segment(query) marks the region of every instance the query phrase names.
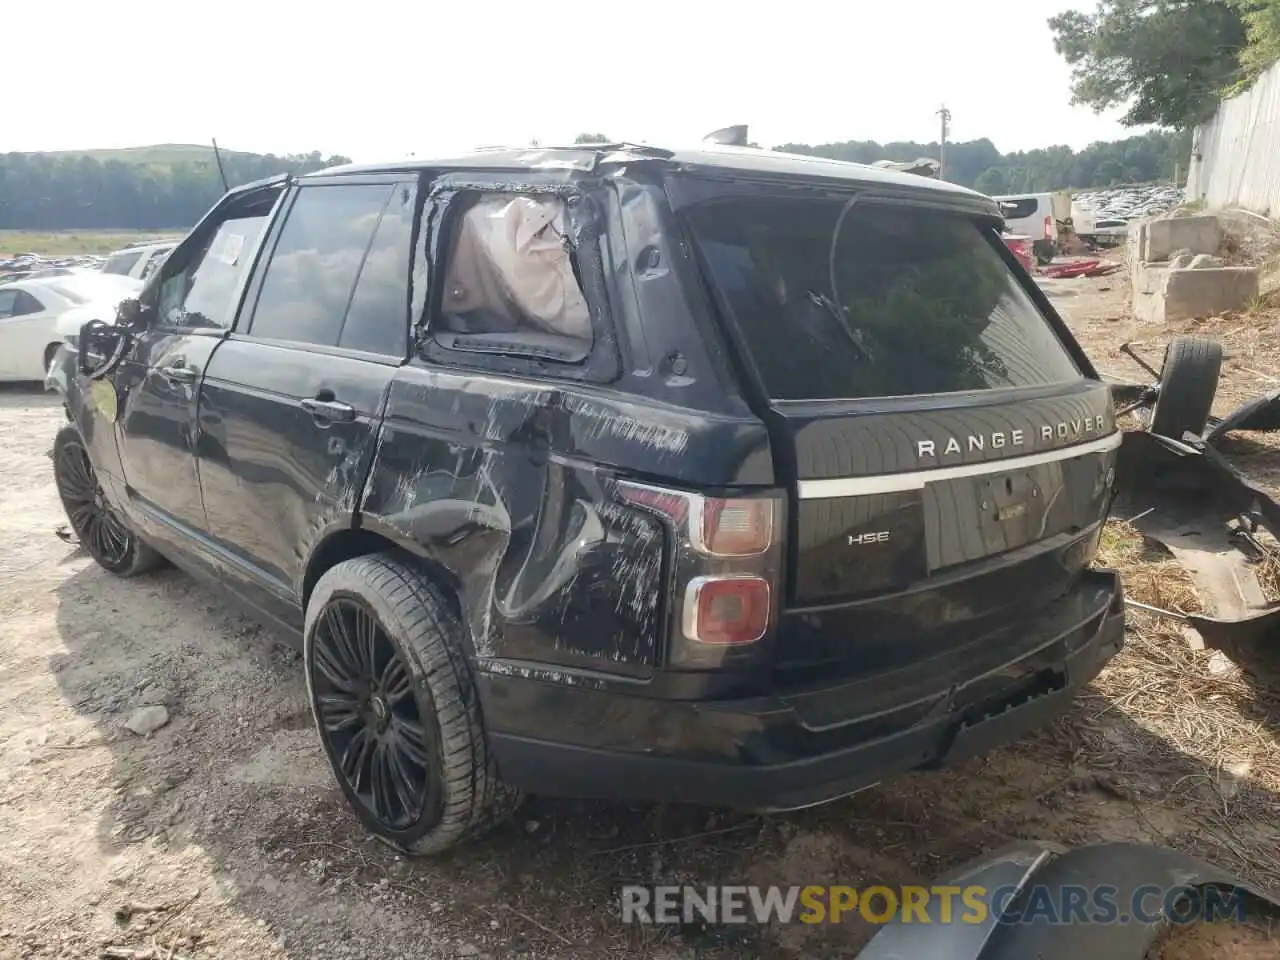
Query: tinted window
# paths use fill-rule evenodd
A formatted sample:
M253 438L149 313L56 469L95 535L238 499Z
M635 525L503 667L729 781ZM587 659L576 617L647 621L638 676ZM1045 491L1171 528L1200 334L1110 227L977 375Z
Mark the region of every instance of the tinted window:
M406 351L408 323L408 277L415 188L409 184L396 187L377 228L360 272L338 343L343 348L402 357Z
M34 296L21 289L12 289L6 290L0 289L0 318L13 318L30 315L42 312L44 307Z
M392 190L388 185L308 186L299 190L265 272L250 332L253 336L336 346L358 272Z
M776 399L854 398L939 393L1064 382L1080 376L1068 353L1002 259L994 232L956 214L868 203L853 205L841 221L843 203L750 197L705 205L689 213L693 232L713 280L737 322L769 394Z
M14 304L12 316L25 316L43 312L45 308L43 304L36 296L25 290L19 290Z
M132 252L122 252L111 255L103 265L102 272L110 274L128 275L143 254L139 251Z
M235 307L234 299L253 257L253 253L268 216L261 215L229 219L219 224L201 250L194 255L187 266L164 280L159 293L159 313L165 323L173 326L229 328L233 322Z

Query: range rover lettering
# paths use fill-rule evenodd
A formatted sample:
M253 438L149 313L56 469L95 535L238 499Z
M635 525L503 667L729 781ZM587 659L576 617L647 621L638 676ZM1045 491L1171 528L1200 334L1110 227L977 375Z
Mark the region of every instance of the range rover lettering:
M1115 573L1091 568L1112 491L1118 439L1108 390L1045 297L1001 242L1001 215L990 198L940 181L858 165L729 147L684 152L621 144L488 151L452 159L352 166L232 188L108 323L90 322L61 348L49 374L69 410L52 462L59 492L78 540L108 572L133 577L168 561L221 589L300 641L308 703L338 786L369 831L408 852L440 851L504 818L527 792L783 810L842 797L892 775L978 753L1050 721L1122 646L1122 593Z

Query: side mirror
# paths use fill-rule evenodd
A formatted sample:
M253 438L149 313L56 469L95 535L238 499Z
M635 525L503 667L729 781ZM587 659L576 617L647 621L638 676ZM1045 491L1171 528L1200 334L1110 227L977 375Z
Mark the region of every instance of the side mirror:
M117 323L123 328L135 329L143 323L144 308L141 301L137 298L128 298L120 302L117 308Z
M129 339L128 334L117 325L112 325L96 319L86 322L80 329L78 337L78 363L79 371L82 375L91 379L97 379L111 372L122 358Z

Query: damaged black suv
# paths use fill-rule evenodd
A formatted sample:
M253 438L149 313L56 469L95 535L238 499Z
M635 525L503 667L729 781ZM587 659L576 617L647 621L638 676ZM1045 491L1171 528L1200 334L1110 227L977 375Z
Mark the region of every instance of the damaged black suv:
M786 809L838 798L894 774L980 751L1052 719L1122 645L1123 615L1118 577L1090 567L1113 492L1117 432L1109 392L1044 296L1000 242L1000 215L992 200L948 183L863 166L730 147L688 152L619 144L484 152L452 160L347 167L234 188L212 209L112 323L92 322L62 348L50 374L71 415L55 446L56 484L77 537L105 569L127 577L167 560L216 585L303 640L306 684L318 731L342 792L371 832L409 852L439 851L509 812L523 792Z

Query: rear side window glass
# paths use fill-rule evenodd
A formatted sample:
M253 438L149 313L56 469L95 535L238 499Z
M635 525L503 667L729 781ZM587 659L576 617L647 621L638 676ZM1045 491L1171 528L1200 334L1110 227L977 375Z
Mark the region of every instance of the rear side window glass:
M139 250L135 252L123 252L111 255L103 265L102 272L107 274L128 275L143 255Z
M404 357L407 348L409 277L412 226L416 188L408 184L396 187L375 232L363 264L337 344L342 348L399 357Z
M1081 376L1068 352L1004 262L995 232L960 214L864 202L848 208L838 201L748 196L706 204L688 212L691 229L714 288L718 290L771 397L782 400L884 397L955 392L1069 382Z
M453 220L444 268L436 340L456 348L538 356L548 359L580 360L588 354L593 338L591 314L581 284L577 252L570 234L564 200L558 196L479 195Z
M39 299L27 291L18 290L12 316L26 316L43 312L45 308Z
M337 345L356 278L393 187L386 185L321 185L300 188L266 269L249 332L251 336L330 346Z

